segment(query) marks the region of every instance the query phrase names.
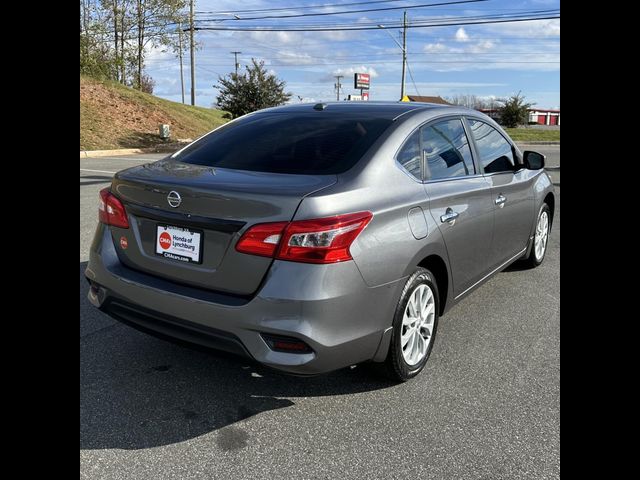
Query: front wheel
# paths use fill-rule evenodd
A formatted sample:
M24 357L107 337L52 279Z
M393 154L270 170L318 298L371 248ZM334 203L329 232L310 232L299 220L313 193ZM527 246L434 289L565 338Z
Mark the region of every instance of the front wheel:
M393 330L389 352L382 367L387 376L394 380L404 382L416 376L423 370L432 350L439 318L438 313L439 302L438 291L435 279L431 272L423 268L418 268L408 279L403 290L394 315Z
M538 266L543 262L546 253L551 224L550 217L551 219L549 206L545 203L540 210L537 220L531 251L525 261L530 267L534 268Z

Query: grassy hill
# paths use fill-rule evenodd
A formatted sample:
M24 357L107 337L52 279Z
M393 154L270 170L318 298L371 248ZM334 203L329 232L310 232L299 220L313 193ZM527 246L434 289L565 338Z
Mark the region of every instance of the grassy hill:
M165 144L158 136L158 124L170 124L172 141L189 138L193 139L226 122L221 111L205 108L189 106L159 98L152 95L143 93L115 82L98 80L80 76L80 150L88 150L149 147Z

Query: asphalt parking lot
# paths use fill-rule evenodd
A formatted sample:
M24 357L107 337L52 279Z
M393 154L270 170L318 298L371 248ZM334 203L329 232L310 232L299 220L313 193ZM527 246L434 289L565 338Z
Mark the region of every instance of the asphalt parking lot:
M533 271L511 266L464 299L441 319L432 355L424 373L408 383L393 386L358 366L315 378L291 377L275 373L232 356L189 349L153 338L116 322L92 307L86 299L87 285L83 275L97 218L97 192L108 184L114 171L165 156L145 155L80 159L80 413L81 479L306 478L535 479L559 479L559 377L559 314L560 200L559 171L550 172L556 184L556 212L545 263ZM547 155L547 165L559 165L559 147L531 146Z

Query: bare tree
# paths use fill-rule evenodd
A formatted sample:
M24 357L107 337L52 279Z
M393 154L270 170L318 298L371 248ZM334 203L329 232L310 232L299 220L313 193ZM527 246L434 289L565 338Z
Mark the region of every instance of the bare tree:
M448 102L453 104L475 109L478 110L482 109L491 108L491 101L493 97L490 97L490 99L484 99L473 94L457 94L450 97L444 97Z

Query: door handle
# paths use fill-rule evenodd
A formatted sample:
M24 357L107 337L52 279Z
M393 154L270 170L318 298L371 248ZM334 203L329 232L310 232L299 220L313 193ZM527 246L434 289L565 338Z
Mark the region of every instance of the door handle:
M507 200L507 198L501 194L499 194L497 198L495 200L495 204L499 206L499 208L503 208L504 206L504 204Z
M454 212L451 208L447 208L446 212L440 218L442 223L450 222L450 225L453 225L455 221L459 216L459 212Z

